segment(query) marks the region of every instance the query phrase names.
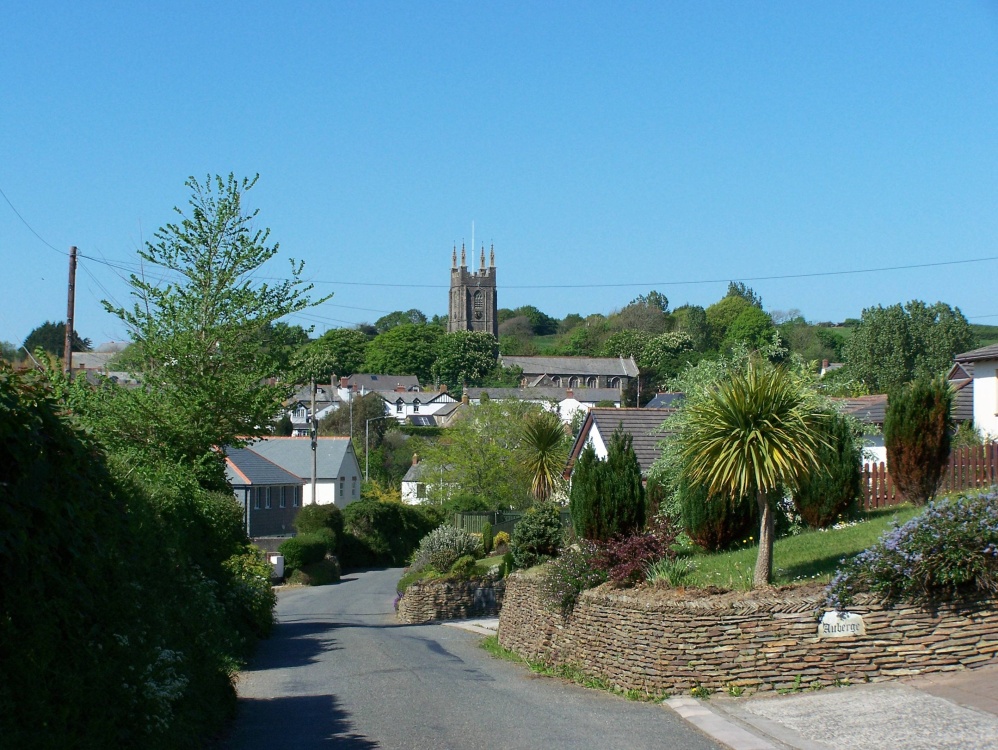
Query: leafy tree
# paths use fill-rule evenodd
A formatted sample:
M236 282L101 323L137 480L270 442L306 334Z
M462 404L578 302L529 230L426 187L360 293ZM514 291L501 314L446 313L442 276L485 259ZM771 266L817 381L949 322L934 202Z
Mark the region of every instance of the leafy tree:
M754 349L759 348L772 339L773 334L776 330L769 315L758 307L750 306L745 309L735 318L727 329L724 340L726 344L743 343Z
M372 449L379 446L391 420L385 419L375 419L386 415L386 403L378 393L369 393L362 396L355 396L351 402L343 403L320 420L318 426L318 435L353 436L362 442L365 438L365 430L369 429ZM362 455L363 443L357 446L358 455ZM375 420L370 422L369 428L366 428L367 420Z
M685 416L679 437L682 480L693 486L703 486L710 495L735 499L748 494L755 494L760 516L759 549L754 578L754 586L769 585L772 575L772 553L775 530L773 508L777 488L785 485L795 490L817 466L818 452L823 440L815 428L823 417L797 380L784 368L775 368L760 361L751 361L744 372L735 372L700 395L688 394L684 405Z
M641 330L626 329L615 332L606 339L600 352L601 357L634 357L636 361L640 361L644 354L645 349L653 338L651 334Z
M820 446L818 456L818 469L805 479L793 496L795 506L805 523L812 528L827 528L841 516L849 513L854 508L861 489L862 465L862 446L852 421L838 413L829 415L826 422L819 427L824 435L824 444Z
M678 331L683 332L690 336L694 350L702 352L707 350L710 345L710 326L704 308L697 306L686 305L676 309L672 314Z
M367 372L398 375L416 375L422 384L432 382L432 367L436 358L436 348L439 341L445 334L439 327L406 323L394 327L380 334L368 344L364 368Z
M565 316L558 324L558 334L566 334L585 322L585 319L580 315L576 313L572 313Z
M513 315L509 317L525 317L530 321L534 334L539 336L553 334L557 332L558 326L558 321L550 316L542 312L534 306L530 305L525 305L519 307L512 311Z
M571 331L567 346L569 354L579 356L596 356L602 347L603 343L610 333L605 316L595 314L587 317L583 325L578 326Z
M607 320L608 327L612 330L634 330L646 332L650 334L657 334L667 331L671 326L671 319L656 306L642 303L632 303L611 315Z
M428 322L424 313L417 309L411 309L407 311L396 311L388 314L377 320L374 325L379 334L398 326L407 324L424 325Z
M315 373L318 379L327 380L331 375L348 376L360 372L364 366L369 338L364 333L355 328L331 329L309 345L321 365L320 372Z
M711 341L714 345L718 345L725 341L728 329L741 314L754 306L743 297L735 295L723 298L706 309L705 313L709 328Z
M310 287L299 278L304 265L291 261L291 279L271 285L254 280L259 268L277 253L278 245L267 246L269 231L252 229L258 211L245 213L242 204L244 194L254 186L257 178L238 180L231 174L226 178L188 179L190 214L175 208L182 220L160 228L139 255L144 261L172 272L176 280L164 286L133 274L129 281L136 304L130 309L103 302L106 309L126 323L134 342L129 354L145 386L117 396L130 404L117 410L121 416L112 435L161 457L194 467L204 486L226 488L220 446L241 444L246 438L265 433L290 387L272 381L281 375L282 353L265 345L264 331L282 317L308 308ZM113 416L113 407L103 414Z
M611 436L606 461L599 459L592 445L588 445L583 449L573 471L570 495L570 508L576 535L593 541L605 541L615 536L625 536L642 529L645 519L645 500L640 470L632 445L632 438L618 429Z
M921 378L891 392L884 420L884 438L891 475L900 494L908 501L918 505L924 504L933 497L941 481L950 454L952 390L941 375L933 379Z
M499 350L497 339L490 333L481 331L455 331L445 335L438 340L436 347L436 359L431 369L434 380L446 384L450 390L457 392L466 384L477 387L496 369Z
M16 345L6 341L0 341L0 359L12 363L16 362L19 359L18 354L18 348Z
M532 473L531 492L537 501L547 501L558 487L561 473L567 459L568 449L565 430L558 416L550 412L543 412L528 419L524 427L523 445L526 455L527 469Z
M752 289L742 282L730 281L726 296L727 298L736 297L743 299L751 305L760 309L762 308L762 301L760 296L755 293Z
M941 302L929 306L918 300L912 300L902 307L899 303L886 308L880 306L864 309L860 322L845 346L846 363L852 374L875 392L887 392L918 377L933 377L944 372L951 364L955 354L971 349L974 344L974 336L966 319L959 310Z
M647 294L640 295L629 303L631 305L642 305L657 309L663 314L668 312L669 304L668 298L663 294L657 291L653 290Z
M531 489L532 473L528 468L522 425L542 410L537 405L519 401L488 401L472 407L433 444L426 446L423 459L425 475L433 478L433 483L428 482L429 500L438 504L452 494L469 494L484 498L494 508L526 507L532 503Z
M700 355L696 352L692 338L687 333L676 331L661 334L651 339L645 348L639 361L640 368L649 374L657 387L677 376L682 369L690 363L695 361Z
M30 353L39 348L58 358L64 357L65 335L65 322L53 322L47 321L30 332L23 345ZM82 338L74 329L72 340L72 352L86 352L91 350L92 346L91 340Z

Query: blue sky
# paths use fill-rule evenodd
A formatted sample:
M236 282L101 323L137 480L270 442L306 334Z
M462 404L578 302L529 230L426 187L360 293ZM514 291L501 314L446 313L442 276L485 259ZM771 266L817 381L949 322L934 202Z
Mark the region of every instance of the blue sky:
M77 329L96 343L127 336L122 324L101 309L102 297L126 304L129 290L114 266L136 262L135 251L186 202L185 178L213 173L262 176L247 199L282 248L266 273L283 275L289 258L303 259L319 294L334 292L333 300L292 321L326 330L409 308L445 314L452 245L472 241L495 244L501 307L533 304L550 314L608 312L654 287L673 302L708 305L724 295L728 279L747 280L770 310L797 308L812 322L858 317L864 307L916 298L958 305L973 322L998 323L998 5L989 2L905 3L234 3L39 3L7 3L0 13L0 187L12 206L0 199L0 338L19 344L36 324L65 318L66 248L76 244L84 256L77 280ZM870 273L838 272L983 259L992 260Z

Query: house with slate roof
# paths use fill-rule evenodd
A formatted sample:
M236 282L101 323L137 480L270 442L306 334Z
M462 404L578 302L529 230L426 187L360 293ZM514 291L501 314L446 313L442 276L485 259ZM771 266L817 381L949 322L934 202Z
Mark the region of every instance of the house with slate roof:
M244 526L249 537L292 535L293 531L293 522L302 502L303 481L249 448L226 448L226 476L243 511Z
M954 365L949 374L950 383L957 387L954 409L955 415L966 416L968 401L974 425L986 437L994 439L998 438L998 343L956 355Z
M660 444L667 432L662 429L669 417L677 411L673 408L654 409L644 408L619 408L597 407L590 410L573 445L564 473L565 479L570 479L575 463L585 446L592 445L598 458L606 459L611 436L618 429L631 436L633 448L637 457L643 479L647 480L648 474L654 463L661 455Z
M500 355L500 362L505 367L519 367L522 371L521 387L529 387L548 386L577 389L582 388L610 388L623 391L627 388L631 380L638 377L638 367L633 358L557 357Z
M319 436L316 443L316 503L321 504L333 504L341 508L359 499L362 475L359 463L349 437ZM300 480L302 484L302 503L307 504L312 503L311 488L311 474L312 460L311 439L302 437L266 437L249 444L246 448L264 458Z

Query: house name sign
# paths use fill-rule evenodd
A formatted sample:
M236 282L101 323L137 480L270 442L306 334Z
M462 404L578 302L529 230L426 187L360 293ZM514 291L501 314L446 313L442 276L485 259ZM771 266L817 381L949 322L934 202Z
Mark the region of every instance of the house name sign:
M858 614L845 612L826 611L818 624L818 636L819 640L823 639L861 636L865 635L865 624L862 616Z

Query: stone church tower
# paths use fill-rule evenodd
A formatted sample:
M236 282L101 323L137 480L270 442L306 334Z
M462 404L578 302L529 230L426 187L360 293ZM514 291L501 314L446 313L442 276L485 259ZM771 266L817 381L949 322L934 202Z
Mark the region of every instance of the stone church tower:
M494 246L490 248L489 266L485 268L485 252L482 246L478 271L469 272L466 263L465 247L462 243L460 266L458 266L456 244L452 254L452 261L448 323L448 332L465 330L489 332L498 339L498 316Z

